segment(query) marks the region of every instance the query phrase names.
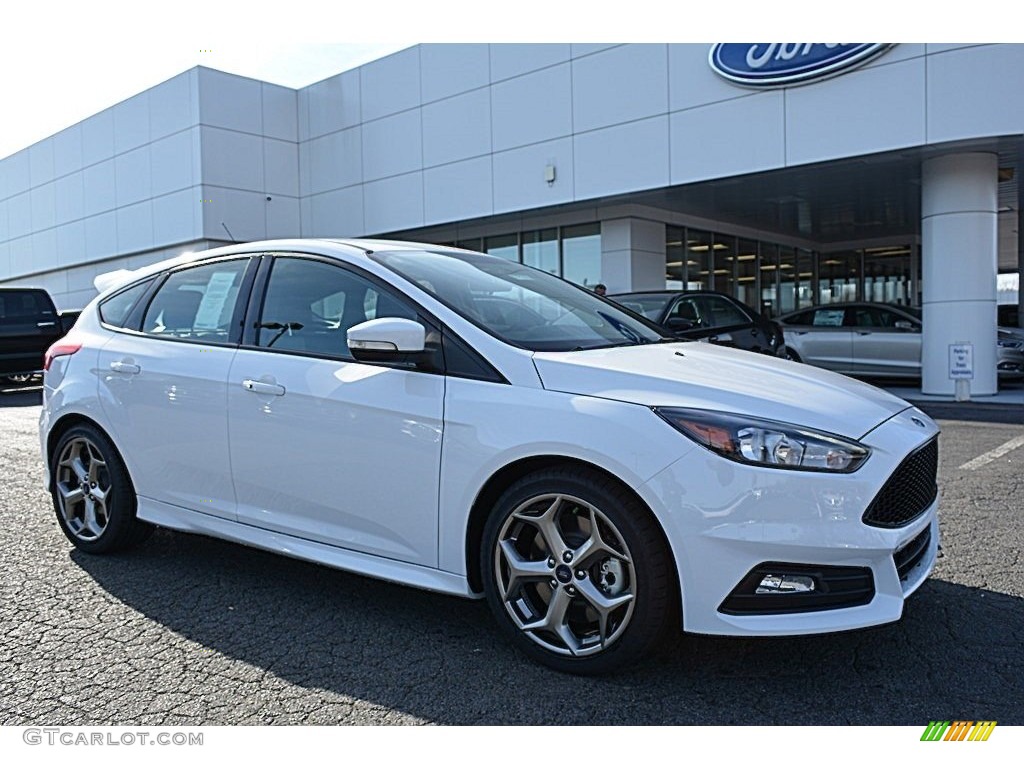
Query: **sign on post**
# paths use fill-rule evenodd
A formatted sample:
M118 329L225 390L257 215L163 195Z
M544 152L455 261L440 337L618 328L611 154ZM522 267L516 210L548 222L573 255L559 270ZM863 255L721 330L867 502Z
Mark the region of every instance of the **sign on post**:
M973 353L973 345L965 343L949 344L949 378L954 380L959 379L965 379L970 380L974 378Z

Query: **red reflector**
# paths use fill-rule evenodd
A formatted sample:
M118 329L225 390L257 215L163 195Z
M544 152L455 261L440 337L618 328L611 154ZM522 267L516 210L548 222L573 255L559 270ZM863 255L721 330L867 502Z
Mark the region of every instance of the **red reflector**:
M44 356L44 361L43 370L48 371L54 359L63 356L68 356L72 355L80 350L82 345L79 343L71 343L63 341L58 341L49 347Z

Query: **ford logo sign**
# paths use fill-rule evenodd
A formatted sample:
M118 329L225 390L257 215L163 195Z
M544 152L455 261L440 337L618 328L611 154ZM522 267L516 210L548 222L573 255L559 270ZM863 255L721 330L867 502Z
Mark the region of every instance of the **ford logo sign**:
M723 77L739 84L756 87L775 87L821 79L859 65L889 48L892 44L778 43L718 43L713 46L709 55L709 63L713 70Z

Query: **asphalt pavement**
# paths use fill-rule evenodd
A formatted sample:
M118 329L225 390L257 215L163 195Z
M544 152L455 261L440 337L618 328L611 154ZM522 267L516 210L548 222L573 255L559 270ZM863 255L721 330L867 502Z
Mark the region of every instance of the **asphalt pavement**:
M1024 433L1020 420L982 412L928 407L943 427L940 455L942 555L931 579L909 600L900 623L831 636L771 639L680 636L640 666L605 679L583 679L551 672L526 660L500 636L484 604L405 588L198 536L159 531L137 551L101 558L76 552L59 531L43 483L36 431L40 398L37 391L0 393L0 507L6 532L0 542L0 725L400 724L925 724L932 719L996 720L1001 724L1024 724L1024 502L1024 446L980 464L976 460Z

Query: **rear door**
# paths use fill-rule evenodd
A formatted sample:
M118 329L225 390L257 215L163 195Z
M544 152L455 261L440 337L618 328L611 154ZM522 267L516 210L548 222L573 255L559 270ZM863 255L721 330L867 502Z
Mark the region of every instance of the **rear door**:
M830 307L824 306L804 313L800 316L801 324L787 324L784 331L788 344L797 352L803 362L832 370L843 372L851 372L853 368L852 329L845 324L847 310L843 307Z
M921 328L919 323L901 314L883 307L860 305L849 308L853 330L852 341L855 372L863 375L917 378L921 373Z
M120 452L126 461L139 496L233 520L236 504L230 473L227 428L227 377L240 338L242 309L252 276L250 256L235 256L171 271L145 300L137 327L114 333L101 350L98 359L99 395Z
M57 314L51 299L45 291L32 289L0 290L0 375L34 373L42 370L43 356L46 349L62 335Z

